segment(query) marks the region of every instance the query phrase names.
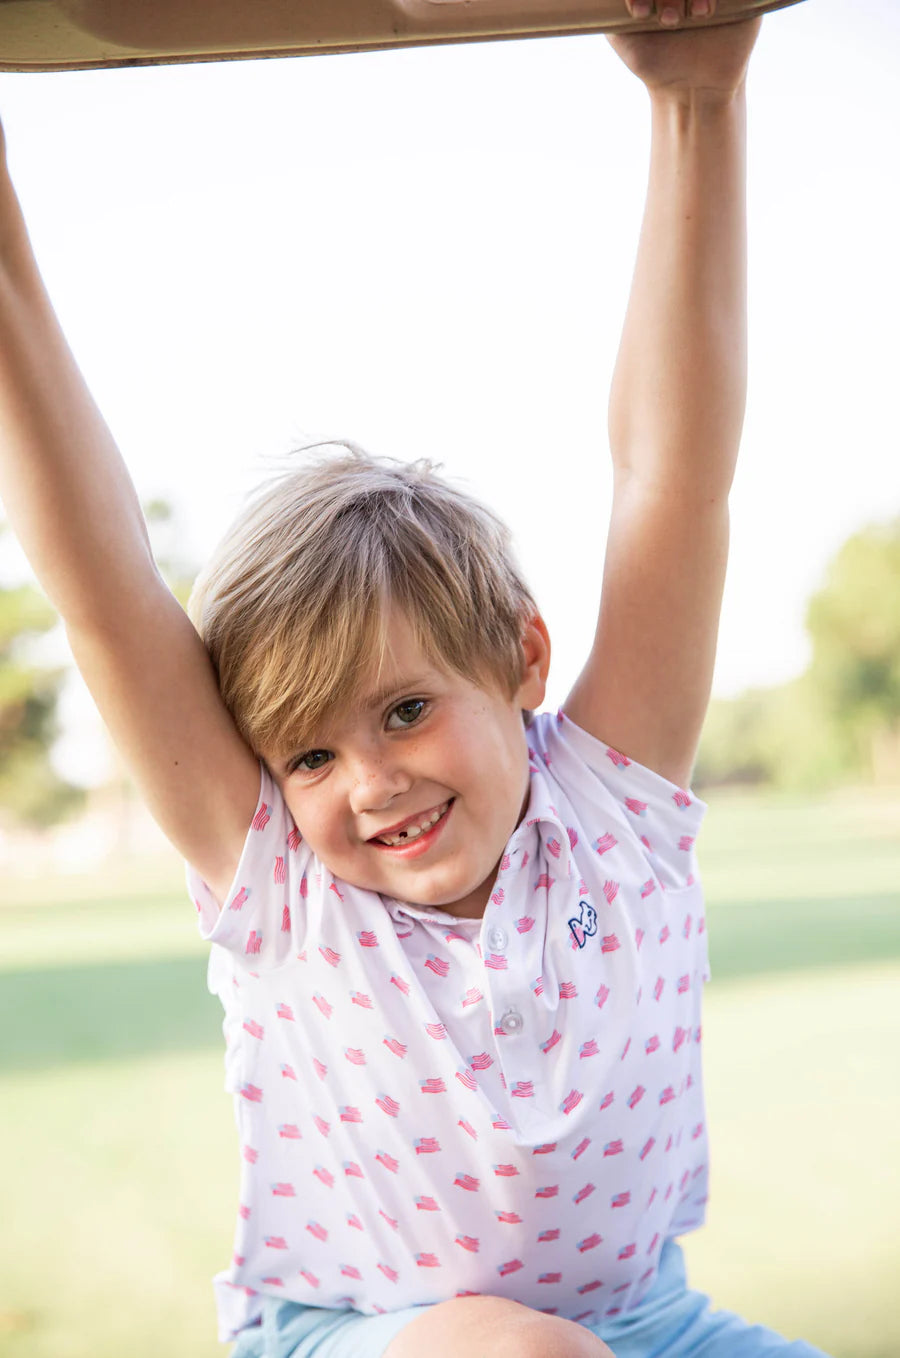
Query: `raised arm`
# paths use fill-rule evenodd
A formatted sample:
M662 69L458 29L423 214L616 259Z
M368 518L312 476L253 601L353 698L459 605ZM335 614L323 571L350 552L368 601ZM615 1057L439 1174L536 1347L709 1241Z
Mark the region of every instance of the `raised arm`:
M624 62L647 84L651 102L652 134L649 184L631 294L611 389L609 431L614 470L614 493L598 623L591 655L564 708L573 720L601 739L683 787L689 782L710 693L728 548L728 498L742 430L747 380L746 301L745 74L761 20L690 32L690 18L683 18L678 31L610 39Z
M40 277L17 198L7 172L5 146L0 131L0 498L40 581L63 618L75 658L105 720L159 824L178 849L194 863L220 897L227 889L258 794L258 764L237 732L221 700L206 651L188 619L157 573L137 497L124 464L74 361Z

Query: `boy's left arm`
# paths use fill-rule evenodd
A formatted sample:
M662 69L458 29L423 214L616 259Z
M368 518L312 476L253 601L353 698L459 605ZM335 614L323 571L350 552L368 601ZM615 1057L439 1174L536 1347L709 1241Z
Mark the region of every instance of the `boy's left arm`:
M728 547L728 498L742 430L747 384L746 258L746 70L760 20L691 32L688 18L680 31L611 39L622 60L648 85L653 113L649 186L632 287L610 396L609 429L614 469L614 491L598 625L590 657L563 708L574 722L617 750L681 786L688 786L711 687Z

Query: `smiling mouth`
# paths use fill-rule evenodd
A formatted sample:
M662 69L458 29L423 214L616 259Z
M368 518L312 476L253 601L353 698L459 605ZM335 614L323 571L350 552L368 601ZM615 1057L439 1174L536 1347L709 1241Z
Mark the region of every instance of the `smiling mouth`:
M404 846L413 842L425 835L444 819L453 802L452 798L430 812L421 816L418 820L413 820L394 833L374 837L368 842L394 848Z

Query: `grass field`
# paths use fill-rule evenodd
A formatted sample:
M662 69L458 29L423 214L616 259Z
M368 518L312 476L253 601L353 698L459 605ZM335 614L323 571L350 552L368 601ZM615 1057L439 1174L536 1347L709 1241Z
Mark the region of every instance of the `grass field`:
M713 980L707 989L704 1040L713 1168L709 1226L685 1241L692 1282L724 1305L796 1337L804 1336L838 1358L894 1358L900 1351L900 1056L900 796L859 792L812 805L715 794L700 847L708 899ZM222 1090L220 1008L205 990L205 955L173 860L128 885L112 870L101 879L24 883L0 910L0 1275L0 1354L5 1358L207 1358L226 1352L215 1340L210 1276L229 1259L237 1183L237 1153L229 1102Z

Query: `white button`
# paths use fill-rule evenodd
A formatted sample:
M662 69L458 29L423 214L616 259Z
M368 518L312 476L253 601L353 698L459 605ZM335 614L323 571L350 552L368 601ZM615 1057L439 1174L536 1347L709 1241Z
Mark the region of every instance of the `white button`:
M500 1026L504 1032L510 1035L522 1031L524 1024L522 1016L518 1010L511 1008L505 1012L500 1021Z
M492 951L503 951L506 947L508 940L508 936L505 930L499 926L494 926L488 930L488 942Z

